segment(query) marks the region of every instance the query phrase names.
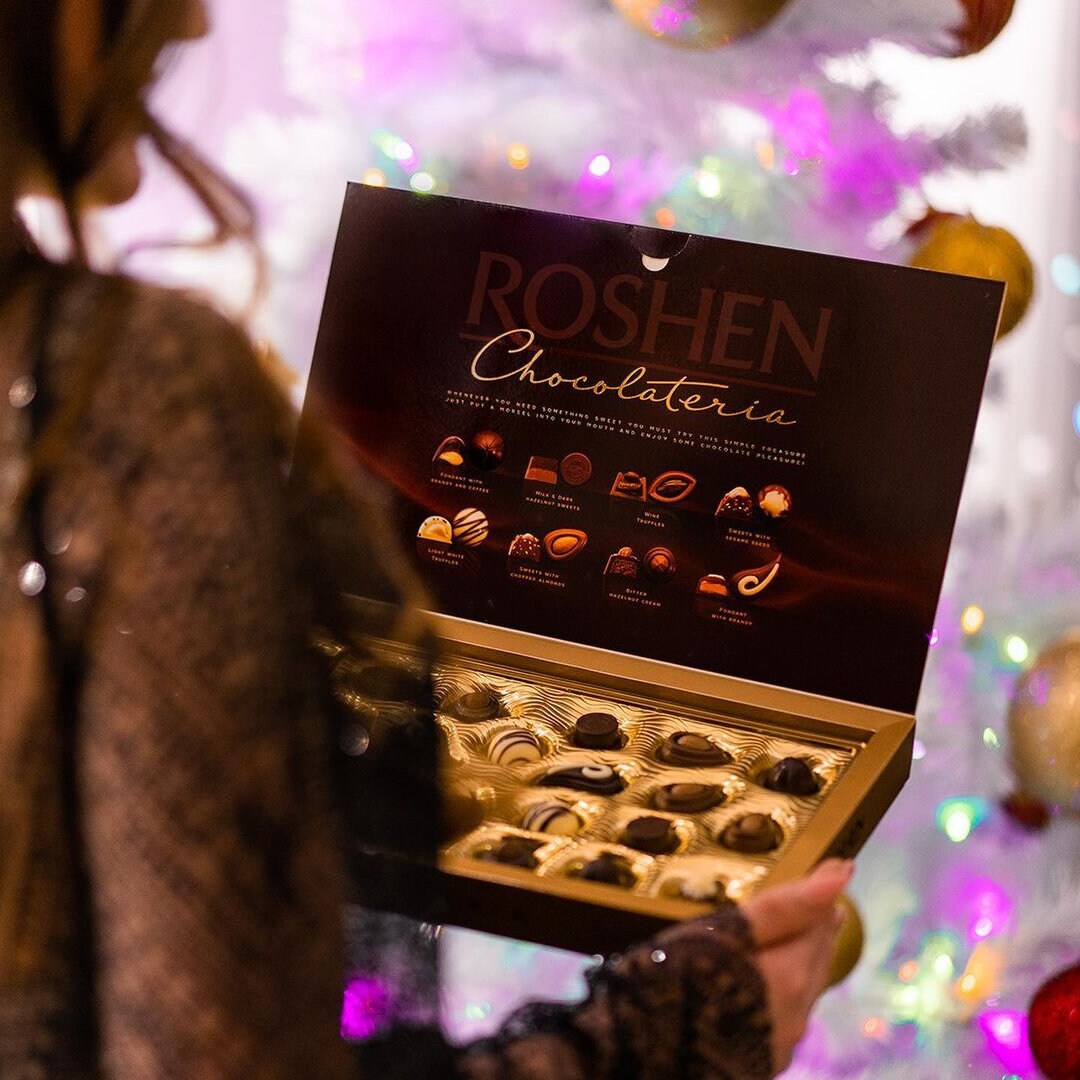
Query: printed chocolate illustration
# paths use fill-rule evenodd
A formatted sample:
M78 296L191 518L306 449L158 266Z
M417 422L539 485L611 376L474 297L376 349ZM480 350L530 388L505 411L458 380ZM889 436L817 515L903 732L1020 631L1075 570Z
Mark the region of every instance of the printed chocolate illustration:
M456 471L464 464L466 449L464 441L459 436L449 436L442 441L436 450L433 460L434 466L449 470Z
M770 484L759 491L757 500L759 509L768 517L774 519L786 518L791 511L792 503L790 492L782 485Z
M662 583L669 581L675 576L677 565L674 554L669 548L657 546L646 551L642 561L642 568L646 577L653 582Z
M558 463L556 459L542 456L532 456L530 460L525 475L525 480L536 483L554 485L558 483Z
M612 485L610 494L614 497L645 502L647 491L647 482L645 477L632 471L618 473Z
M453 543L453 531L451 523L448 519L440 516L430 516L421 523L417 533L418 538L436 543L449 544Z
M779 570L781 559L779 555L769 563L756 568L738 571L731 577L731 582L738 594L745 597L753 597L764 591L774 580Z
M546 534L543 541L543 547L548 556L555 560L563 560L570 559L580 554L585 547L588 539L587 534L581 530L564 528L554 530Z
M571 486L581 486L588 482L592 474L592 462L586 454L579 452L572 452L563 457L559 467L560 474L565 482Z
M454 542L470 547L480 546L487 539L489 528L488 519L482 511L476 508L465 508L457 513L453 519L452 534Z
M515 535L508 550L509 558L525 562L540 563L542 550L540 540L534 535L530 533L524 533Z
M696 485L696 479L688 473L677 471L668 471L657 476L648 492L649 497L655 501L667 503L676 503L687 497Z
M470 460L476 468L485 471L495 470L503 461L505 456L505 443L503 437L496 432L489 430L483 430L476 433L469 442L468 452Z
M639 561L631 547L623 546L608 558L604 572L605 576L618 577L633 580L638 577L639 569Z
M720 499L715 512L716 516L749 521L753 515L754 504L749 493L746 488L738 486L731 489Z

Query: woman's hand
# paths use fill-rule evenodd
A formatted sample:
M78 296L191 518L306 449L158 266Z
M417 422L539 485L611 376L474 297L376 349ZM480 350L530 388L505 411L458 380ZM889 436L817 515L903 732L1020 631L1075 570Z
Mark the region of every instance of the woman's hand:
M805 1032L810 1011L825 988L837 933L844 916L835 903L852 875L853 865L850 861L831 859L821 863L807 878L766 889L743 904L741 908L751 927L756 949L755 958L766 985L767 1000L772 1023L772 1052L775 1073L781 1073L790 1065L795 1048Z

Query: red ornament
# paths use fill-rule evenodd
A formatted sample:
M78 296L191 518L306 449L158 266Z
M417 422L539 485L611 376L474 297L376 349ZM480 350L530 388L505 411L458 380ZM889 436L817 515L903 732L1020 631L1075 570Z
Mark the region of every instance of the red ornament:
M1053 977L1038 990L1029 1009L1029 1041L1036 1061L1048 1080L1076 1080L1080 1075L1080 963Z
M966 56L980 51L994 40L1011 18L1015 0L961 0L965 11L964 21L952 30L956 39L956 44L952 52L953 56Z
M1048 807L1039 799L1018 793L1014 793L1002 800L1002 807L1011 819L1024 828L1033 831L1040 831L1048 825L1051 815Z

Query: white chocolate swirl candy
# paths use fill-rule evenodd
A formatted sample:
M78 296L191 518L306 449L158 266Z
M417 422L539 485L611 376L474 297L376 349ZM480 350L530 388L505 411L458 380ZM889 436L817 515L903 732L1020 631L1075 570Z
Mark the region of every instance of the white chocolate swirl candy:
M527 830L555 835L568 836L576 834L582 828L582 820L576 813L561 803L554 801L537 803L527 811L522 821L522 827Z
M457 543L472 547L480 546L488 536L489 526L488 520L483 512L476 508L465 508L457 513L453 520L453 540Z
M744 596L754 596L762 592L773 580L777 575L781 559L779 554L773 563L754 569L740 572L734 575L732 581L739 593Z
M538 761L543 754L539 739L529 730L522 728L514 728L500 732L493 737L489 745L489 754L492 761L498 765L507 766Z

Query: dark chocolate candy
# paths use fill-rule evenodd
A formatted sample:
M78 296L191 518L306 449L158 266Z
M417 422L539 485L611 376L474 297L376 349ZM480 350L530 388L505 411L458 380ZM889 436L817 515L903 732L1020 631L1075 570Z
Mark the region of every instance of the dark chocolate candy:
M476 468L486 471L494 470L503 462L505 455L505 444L501 435L491 430L483 430L476 433L471 439L468 450L470 460Z
M417 700L424 684L420 675L408 669L388 664L376 664L364 668L355 677L354 687L361 695L378 700L405 702Z
M672 551L665 547L653 547L646 552L642 561L642 567L646 577L655 582L660 583L670 580L675 574L677 567L675 557Z
M634 579L638 578L639 562L632 549L628 547L623 547L609 557L605 567L605 575Z
M525 475L525 479L532 482L553 485L557 484L558 476L558 463L556 459L534 455L530 460Z
M815 795L820 789L819 781L804 759L796 757L785 757L777 762L763 774L762 783L768 789L794 795Z
M680 501L690 494L696 484L696 480L690 473L673 470L661 474L655 479L649 490L649 496L656 501L670 503Z
M560 466L560 473L564 481L571 486L579 486L584 484L590 479L592 472L592 465L590 460L584 453L575 452L566 455L562 460Z
M632 471L618 473L611 489L611 496L640 501L646 501L647 482L645 477Z
M546 774L537 782L542 786L566 787L597 794L613 795L625 788L625 783L616 771L609 766L596 764L566 767Z
M538 864L535 854L536 849L540 846L540 842L517 836L505 836L491 846L482 847L475 853L478 859L531 869L535 868Z
M585 863L580 870L578 875L587 880L629 888L633 886L636 879L631 864L625 857L609 852L601 852L597 857Z
M602 712L592 712L580 716L575 722L572 740L578 746L591 749L612 749L622 745L622 737L617 718L610 714Z
M725 798L723 790L717 785L698 783L674 783L663 786L657 790L653 797L653 805L658 809L674 812L689 813L699 813L720 804Z
M651 854L665 854L673 852L679 845L679 837L673 822L669 819L651 816L632 819L624 830L623 840L626 845Z
M778 847L783 837L782 829L771 816L760 813L751 813L729 823L721 832L718 838L720 844L730 849L744 853L757 854L771 851Z
M528 562L539 563L541 559L541 545L539 539L530 533L516 535L510 545L508 553L510 558Z
M751 519L753 515L753 501L747 490L743 487L734 487L721 498L716 510L716 516L721 516L746 520Z
M492 719L498 715L500 710L500 701L496 695L486 690L478 690L465 693L450 704L445 710L460 720L467 723L474 723Z
M725 576L718 574L708 574L699 579L696 590L699 595L713 597L725 597L731 594Z
M755 596L765 590L771 584L778 572L781 558L778 554L774 560L759 567L736 572L731 579L731 583L735 588L739 595L750 597Z
M656 753L659 759L669 764L684 766L718 766L727 764L732 761L732 756L725 750L717 746L704 736L693 732L679 731L666 737Z

